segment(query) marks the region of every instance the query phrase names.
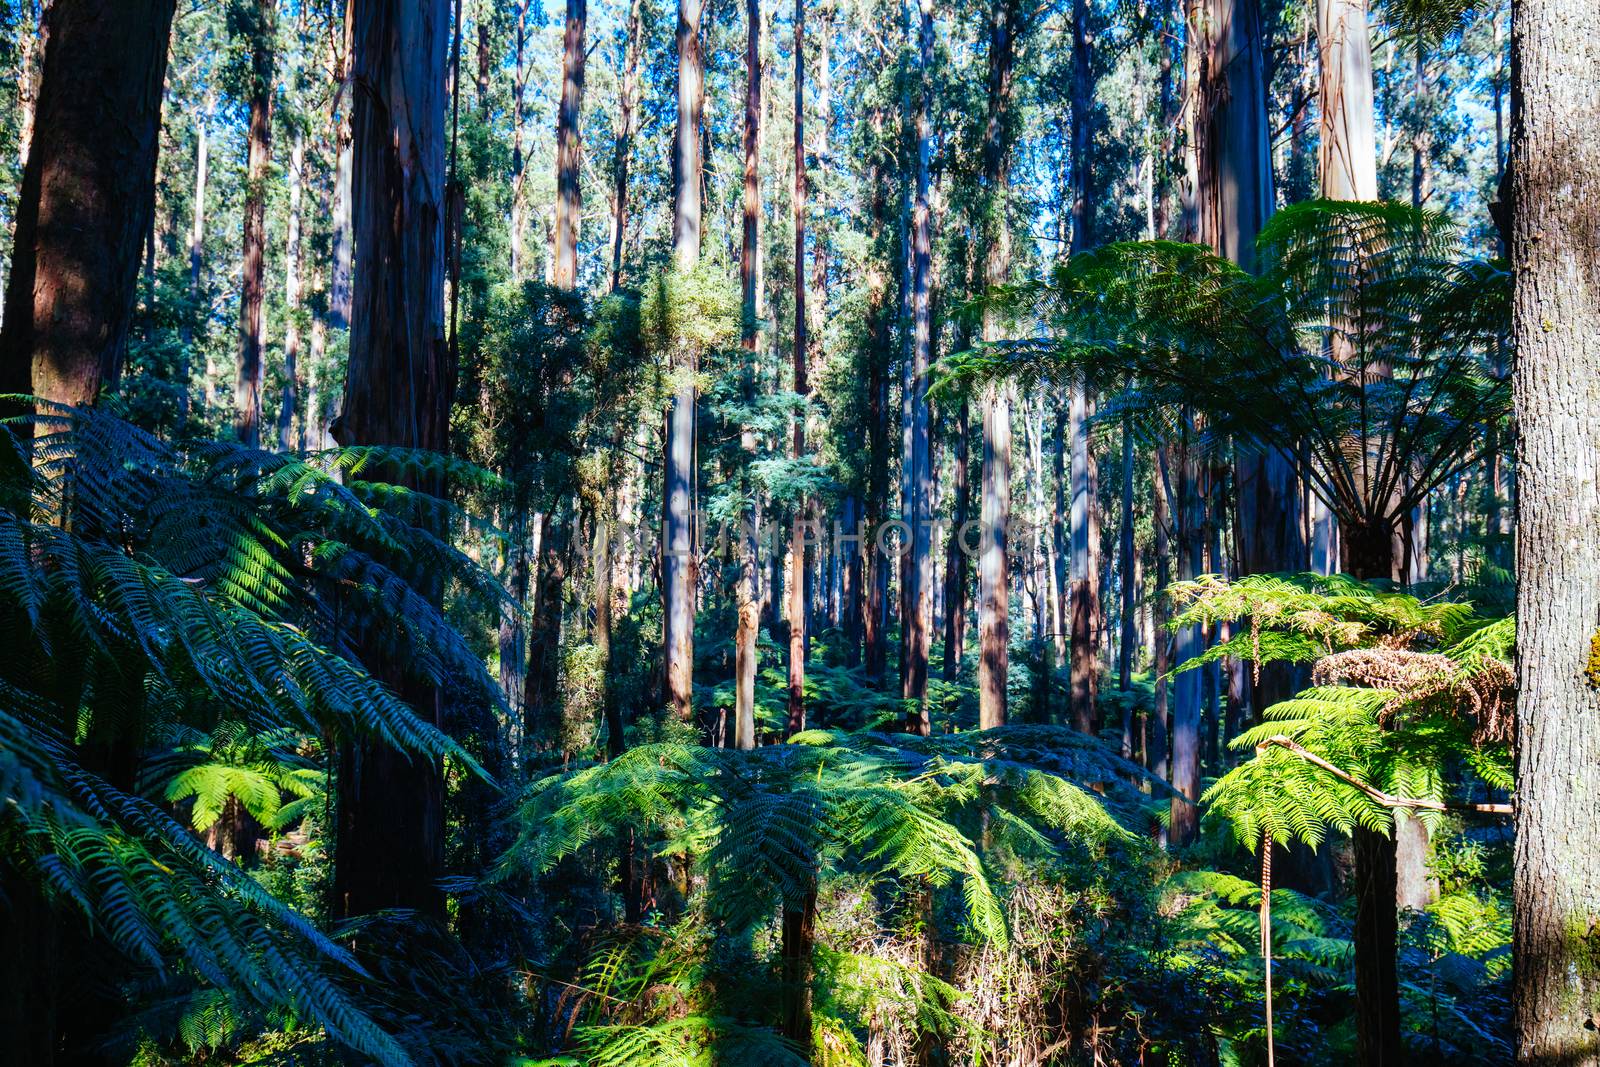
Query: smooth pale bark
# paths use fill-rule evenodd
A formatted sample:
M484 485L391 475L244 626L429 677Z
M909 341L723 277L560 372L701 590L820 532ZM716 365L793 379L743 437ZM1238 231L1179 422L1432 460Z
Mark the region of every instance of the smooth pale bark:
M449 6L442 0L352 0L349 13L355 83L363 89L352 98L354 263L353 290L355 301L344 404L333 434L342 445L386 445L448 452L449 415L455 384L446 341L444 299L445 85ZM440 765L382 744L356 739L340 747L333 908L340 917L364 915L383 908L412 908L442 920L445 900L437 883L443 868L443 791ZM373 647L363 661L426 721L441 723L441 691Z
M667 418L667 460L665 468L662 575L664 603L664 635L667 696L674 716L685 723L692 718L694 594L691 503L695 488L694 449L697 394L693 377L698 367L675 364L673 394ZM700 129L704 99L704 74L700 36L703 0L679 0L677 29L678 71L677 84L678 122L674 141L675 171L673 225L674 264L679 272L690 272L699 264L702 202Z
M584 87L586 56L584 44L586 27L587 0L567 0L563 40L562 86L558 112L556 166L557 170L553 262L553 282L557 288L573 289L577 280L577 251L582 205L580 181L581 161L580 117Z
M633 138L635 131L639 79L641 0L631 0L626 28L627 38L619 94L616 144L613 161L613 200L609 291L616 292L621 282L624 243L628 219L628 178Z
M299 411L298 359L300 346L298 313L302 294L301 272L302 267L301 212L303 192L305 159L305 142L303 130L297 130L292 147L288 177L289 185L289 198L284 266L285 276L284 388L278 418L278 446L285 450L302 450L304 446L303 434L295 433Z
M1011 515L1011 399L1007 386L994 386L983 396L978 615L979 641L978 684L980 730L1003 726L1007 720L1007 687L1009 668L1009 571L1008 544ZM1010 113L1020 12L1013 0L995 0L990 12L987 115L982 161L984 189L987 193L984 278L987 288L1005 284L1010 274L1009 187ZM1002 339L1002 324L993 308L984 309L982 338L989 343Z
M757 264L760 249L761 193L759 168L761 139L762 89L760 46L762 21L760 0L746 0L747 34L745 120L743 136L743 238L740 261L742 297L742 346L745 352L744 391L747 405L754 400L758 362L759 282ZM737 591L737 621L735 641L735 747L748 750L755 746L755 687L758 662L759 598L757 589L759 566L759 509L752 498L750 515L739 531L739 575ZM757 434L748 424L741 430L741 447L748 457L757 452ZM742 478L745 494L752 493L748 476ZM632 18L637 18L637 0Z
M916 120L917 150L911 237L912 364L909 378L911 403L910 472L911 510L911 548L903 580L906 586L903 654L905 658L903 696L917 704L908 710L908 729L926 736L932 728L926 701L932 619L932 504L934 473L932 467L930 412L927 397L932 349L932 222L930 202L930 170L932 143L934 4L929 0L921 0L918 38L920 91Z
M247 160L244 196L240 318L240 350L235 387L235 431L239 440L251 449L260 445L263 370L265 281L266 207L270 166L274 82L276 61L275 34L276 0L257 0L251 26Z
M802 399L801 411L793 418L791 457L798 462L806 455L806 411L803 401L809 394L809 327L805 265L808 186L805 141L805 0L794 0L794 100L792 213L794 232L794 336L792 358L794 393ZM789 547L790 569L786 617L788 624L788 697L786 733L790 735L805 729L804 691L808 641L810 587L812 576L808 500L796 501Z
M1321 77L1319 89L1319 169L1322 195L1327 199L1368 201L1377 199L1376 157L1371 46L1367 0L1317 0L1317 32Z
M1600 832L1600 635L1600 485L1600 396L1600 140L1596 131L1596 101L1600 101L1600 40L1593 31L1593 6L1583 0L1518 0L1512 27L1513 100L1520 104L1511 144L1511 257L1516 269L1513 308L1514 387L1518 433L1516 558L1518 679L1513 951L1513 1011L1516 1059L1520 1065L1600 1065Z
M56 0L49 9L33 136L19 194L0 345L0 391L31 394L58 404L90 404L120 373L131 319L140 248L150 229L168 39L175 6L173 0Z

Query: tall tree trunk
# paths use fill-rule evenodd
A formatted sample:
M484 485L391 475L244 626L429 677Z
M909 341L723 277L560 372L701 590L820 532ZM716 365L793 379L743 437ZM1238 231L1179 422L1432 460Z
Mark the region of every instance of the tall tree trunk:
M1135 607L1136 595L1134 516L1133 512L1134 452L1130 418L1125 415L1122 430L1122 474L1120 504L1119 567L1121 587L1121 629L1119 645L1118 675L1119 689L1123 692L1122 755L1130 759L1133 751L1133 704L1130 698L1133 662L1137 641Z
M1600 638L1594 629L1600 614L1600 418L1594 383L1600 379L1600 144L1592 119L1592 102L1600 98L1600 54L1593 31L1593 7L1578 0L1519 0L1512 28L1514 107L1510 170L1512 221L1514 379L1519 440L1517 478L1518 683L1513 1019L1518 1064L1600 1064L1600 863Z
M243 261L241 277L240 350L235 389L235 429L239 440L249 448L260 445L263 369L265 280L266 206L271 158L271 141L276 52L276 0L256 0L249 29L251 58L243 235Z
M341 445L385 445L446 452L455 374L446 343L444 309L445 66L449 8L443 0L352 0L349 12L355 84L362 88L352 101L354 263L353 292L359 306L352 322L348 374L342 413L332 432ZM438 764L365 739L345 742L339 755L333 912L354 917L385 908L410 908L442 920L445 902L437 883L443 866L442 780ZM439 724L442 710L441 691L378 650L382 642L367 642L366 666L404 698L423 719ZM432 479L424 488L436 492L444 488ZM443 589L422 587L435 598Z
M1321 76L1319 91L1320 136L1319 141L1319 169L1322 195L1327 199L1368 201L1377 199L1376 158L1371 47L1366 0L1317 0L1317 31Z
M969 403L963 396L957 411L952 443L953 469L953 520L946 554L945 635L943 676L946 681L955 681L959 678L964 652L967 612L967 589L969 581L969 554L965 546L965 531L970 515L969 442Z
M888 306L888 279L881 265L886 237L887 193L882 178L888 167L882 154L874 154L869 163L867 187L870 199L869 218L873 255L869 261L867 281L868 383L868 464L865 524L866 586L862 619L864 664L868 677L881 682L886 670L886 643L889 560L880 536L890 511L889 447L891 330ZM868 119L875 136L882 136L883 109L874 107Z
M978 693L980 730L1006 724L1009 665L1009 591L1008 528L1011 516L1011 434L1010 397L1006 386L992 387L983 399L983 449L981 479L978 621L979 627ZM1010 273L1009 162L1012 117L1010 112L1017 33L1021 14L1014 0L994 0L990 15L988 78L988 102L982 160L984 191L987 198L985 285L991 288L1006 283ZM1001 323L993 309L984 310L982 333L985 343L1001 340Z
M792 457L798 462L805 457L807 412L803 401L809 394L809 329L805 264L808 187L805 144L805 17L804 0L794 0L794 162L792 208L795 240L793 390L803 400L792 425ZM789 547L790 561L787 614L789 630L787 735L805 729L804 683L807 652L811 574L808 529L808 501L796 501Z
M1071 498L1070 511L1070 671L1071 715L1074 728L1086 734L1095 731L1094 679L1095 671L1094 636L1096 607L1092 584L1093 565L1091 557L1090 514L1096 503L1090 485L1089 405L1084 386L1073 385L1069 399L1070 473Z
M623 250L628 218L628 178L633 136L635 131L639 76L641 0L631 0L626 27L627 39L619 96L615 151L613 163L613 199L610 280L608 290L614 292L620 287L623 258Z
M1201 671L1189 669L1174 678L1171 738L1171 783L1180 796L1171 800L1169 840L1178 847L1192 843L1198 831L1199 759L1201 699ZM1201 571L1204 552L1204 503L1199 493L1200 467L1194 452L1197 433L1192 413L1186 410L1183 416L1183 440L1176 459L1178 481L1174 511L1179 580L1195 579ZM1194 625L1179 628L1174 641L1174 666L1183 664L1202 652L1201 627Z
M674 716L685 723L692 718L694 591L692 548L692 501L696 490L695 453L696 366L676 366L677 378L668 416L668 445L665 469L662 577L664 600L664 635L667 694ZM678 122L675 140L675 169L673 239L675 268L682 272L693 271L699 262L702 204L700 127L705 94L700 32L703 0L679 0L677 29L678 73L677 80Z
M210 142L209 131L214 109L213 99L209 94L196 121L196 159L192 197L192 211L189 241L189 269L190 297L197 312L204 298L203 275ZM188 362L188 346L193 340L192 330L186 321L183 332L185 352L180 372L180 416L187 416L189 409L190 372ZM204 394L208 408L214 404L214 389L208 356L208 371L204 385Z
M152 219L162 94L174 0L54 0L47 16L47 36L35 114L35 130L22 177L0 342L0 391L33 395L58 404L90 404L120 374L132 312L140 249Z
M581 156L580 116L583 96L586 55L584 46L586 25L587 0L567 0L563 43L562 86L558 114L557 149L557 188L555 214L554 283L558 288L573 289L577 281L577 249L582 204L580 184Z
M742 346L745 353L744 392L747 405L754 401L758 365L759 285L757 266L760 244L761 192L759 168L761 139L762 93L760 44L762 25L760 0L746 0L747 31L745 123L743 138L743 239L740 262L742 293ZM759 567L759 509L752 498L750 516L745 516L741 508L740 551L735 662L736 698L734 739L736 748L750 749L755 746L755 687L758 662L759 600L757 588ZM741 431L741 448L751 458L757 451L756 431L747 424ZM750 478L741 474L745 495L753 493ZM637 18L637 0L633 17Z
M298 315L301 299L302 243L301 236L301 213L305 160L305 142L303 130L297 130L291 153L289 172L289 200L285 254L285 292L284 389L278 419L278 444L281 449L301 451L305 448L304 435L295 433L299 405L298 360L300 344L300 333Z
M927 696L932 600L932 504L933 482L930 415L927 397L932 348L932 221L929 195L933 109L933 5L931 0L919 0L919 96L915 121L917 152L911 234L912 365L909 377L911 410L910 471L911 510L909 516L911 549L905 574L904 669L903 696L916 704L908 706L908 730L926 736L931 730Z
M335 154L331 226L332 261L330 271L328 306L328 326L335 331L350 330L353 303L354 245L353 210L354 155L353 142L353 113L355 106L355 87L351 54L350 27L347 23L342 54L342 66L334 111L331 116L334 126Z
M32 143L26 148L0 338L0 392L30 394L55 404L94 404L103 385L114 384L122 365L134 302L140 245L150 231L161 126L161 104L175 0L56 0L47 11ZM85 936L79 922L66 922L35 887L0 873L6 904L0 911L0 1028L5 1058L42 1067L66 1060L57 1050L76 1052L73 1063L104 1063L102 1022L126 1014L126 1006L63 968ZM80 980L69 1004L57 995L62 978Z
M1171 574L1171 529L1169 507L1167 448L1161 445L1156 453L1157 467L1152 482L1152 519L1156 575L1153 599L1152 634L1154 641L1152 656L1155 684L1151 735L1147 751L1147 766L1157 778L1165 780L1169 774L1169 682L1171 637L1166 626L1168 611L1167 593Z

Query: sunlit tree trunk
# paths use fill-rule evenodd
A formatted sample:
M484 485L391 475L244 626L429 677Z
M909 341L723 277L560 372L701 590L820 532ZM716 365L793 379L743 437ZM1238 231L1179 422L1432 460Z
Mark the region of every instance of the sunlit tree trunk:
M562 85L558 114L557 149L557 195L555 212L554 285L564 289L574 288L577 281L577 250L582 204L580 184L581 152L580 116L584 87L586 56L584 44L586 27L587 0L567 0L563 44Z
M262 399L265 283L266 203L270 175L273 96L276 60L276 0L258 0L251 11L250 40L249 104L247 134L247 169L245 177L240 317L240 351L235 388L235 431L240 441L249 447L259 446Z
M354 71L352 216L356 235L353 282L355 301L343 411L332 432L341 445L384 445L446 452L454 377L445 336L444 300L445 68L449 7L443 0L352 0L349 11ZM333 907L338 916L361 916L383 908L410 908L443 919L444 899L437 883L443 867L443 783L437 763L399 752L387 743L353 739L340 746ZM368 641L365 663L426 721L441 722L441 691ZM444 487L430 478L422 488L439 493ZM425 594L438 597L443 589L423 586Z
M50 8L32 141L20 191L0 348L0 391L33 394L59 404L92 404L101 388L119 376L126 345L141 248L151 224L169 26L175 9L172 0L108 3L101 0L57 0Z
M1319 92L1320 135L1319 140L1319 169L1322 195L1327 199L1368 201L1377 199L1376 158L1371 48L1367 0L1317 0L1317 32L1321 77Z
M1133 513L1134 471L1134 451L1130 418L1124 417L1122 431L1122 472L1120 501L1119 566L1121 589L1121 628L1118 652L1118 685L1125 695L1131 692L1132 672L1137 640L1135 608L1136 594L1134 517ZM1127 758L1133 755L1133 701L1125 698L1122 723L1122 755Z
M808 184L805 143L805 17L804 0L794 0L794 91L793 188L792 205L795 243L794 302L793 392L803 400L809 395L809 328L805 263ZM787 734L805 729L804 691L809 616L808 603L811 582L808 501L795 501L789 548L790 568L786 614L789 628ZM792 425L792 457L799 462L806 453L806 410L803 404Z
M693 376L698 367L675 365L673 392L667 422L667 452L665 470L662 574L664 603L664 634L667 695L674 716L687 723L692 716L694 593L691 508L695 489L694 447L697 395ZM677 83L678 121L675 139L675 174L673 224L674 262L678 271L692 271L699 263L702 204L700 127L705 93L700 34L703 0L679 0L677 30L678 70Z
M1517 269L1513 301L1514 381L1519 438L1516 545L1518 681L1513 1010L1516 1060L1528 1065L1600 1064L1600 828L1600 639L1595 628L1600 612L1600 404L1595 383L1600 380L1600 144L1589 109L1577 102L1600 100L1600 52L1593 32L1593 7L1581 0L1519 0L1512 23L1513 102L1520 110L1512 130L1510 181L1512 194L1511 257Z
M284 389L278 417L278 444L281 449L301 450L306 446L302 435L295 432L299 410L299 378L298 359L300 347L300 333L298 316L302 292L301 278L302 262L301 211L304 184L305 144L303 131L297 130L291 153L289 172L289 198L284 268L285 280Z
M619 92L615 150L612 168L613 180L613 198L610 277L609 290L616 291L621 281L623 250L628 219L628 178L636 120L639 73L641 0L631 0L626 27L627 39Z
M1007 721L1007 684L1009 669L1009 591L1008 528L1011 517L1011 418L1008 386L992 386L982 400L983 447L981 477L978 615L979 639L978 685L980 730L1001 726ZM988 197L984 281L989 288L1006 283L1010 272L1010 233L1008 224L1011 99L1020 12L1013 0L995 0L990 11L987 113L982 162L984 188ZM981 327L985 342L1001 340L1002 326L995 311L986 309Z
M745 121L743 137L743 239L740 262L742 290L742 346L745 352L744 391L747 404L754 400L758 357L759 280L757 270L760 242L761 211L760 160L762 101L760 41L762 24L760 0L746 0L747 31ZM752 499L748 514L741 508L740 550L735 661L736 700L734 738L736 748L749 749L755 746L755 687L758 662L759 600L757 587L759 570L759 514ZM756 431L748 425L741 430L741 447L752 458L757 449ZM741 483L747 496L752 488L747 474ZM637 18L637 0L632 17Z

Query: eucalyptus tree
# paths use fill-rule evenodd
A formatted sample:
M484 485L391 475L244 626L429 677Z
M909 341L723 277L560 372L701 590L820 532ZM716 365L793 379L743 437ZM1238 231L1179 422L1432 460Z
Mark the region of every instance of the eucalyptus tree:
M244 80L248 102L248 122L240 301L239 349L234 400L235 431L241 441L252 448L260 443L265 336L266 204L270 176L275 85L277 65L277 23L276 0L241 0L232 11L238 22L234 32L244 40L248 68Z
M661 578L664 601L664 653L668 701L675 716L686 723L692 716L693 691L694 566L692 556L692 501L696 487L695 452L696 367L686 358L677 358L672 367L672 390L668 414L663 496L665 511L663 524ZM701 123L704 100L704 72L701 41L702 0L679 0L677 26L677 126L674 141L674 175L672 231L674 269L685 274L694 270L700 259L702 208L702 154Z
M1596 696L1600 570L1600 417L1594 384L1600 374L1600 281L1595 240L1600 224L1600 144L1575 102L1600 100L1600 51L1590 26L1593 10L1572 0L1522 0L1513 20L1513 99L1521 102L1513 129L1510 179L1514 208L1509 242L1516 275L1512 307L1518 452L1517 558L1518 742L1513 948L1515 1053L1518 1064L1600 1064L1600 1033L1594 1028L1600 993L1595 941L1600 915L1600 700Z
M446 45L449 39L449 8L445 0L353 0L349 12L354 84L361 86L352 103L354 264L352 333L343 408L332 433L341 444L397 447L447 453L455 373L445 335L445 245ZM356 739L339 751L336 853L333 899L336 914L355 917L398 906L443 918L443 781L438 760L412 759L390 747ZM384 656L381 633L362 635L373 652L374 671L427 721L437 726L443 711L440 681L418 678L413 665ZM438 495L443 488L439 473L396 475ZM437 578L421 577L421 590L435 602L443 594Z
M581 157L580 115L583 101L586 62L585 39L587 20L587 0L567 0L563 38L562 83L558 113L556 180L557 197L555 206L553 282L557 287L571 289L577 284L577 248L582 206L580 179Z
M141 247L150 232L169 34L175 7L173 0L59 0L47 8L44 52L29 151L23 173L0 339L0 388L63 404L93 404L103 386L117 381L125 354Z
M1009 394L1002 384L985 393L982 402L982 450L978 611L979 645L978 678L980 728L999 727L1006 723L1009 664L1009 605L1010 585L1007 541L1011 512L1011 423ZM985 245L984 278L988 286L1003 285L1009 278L1011 254L1008 221L1012 103L1015 59L1023 16L1020 6L1008 0L996 0L990 11L988 73L988 109L984 130L982 164L985 195L984 222ZM1002 336L1002 323L995 308L985 312L982 328L984 342L995 342Z

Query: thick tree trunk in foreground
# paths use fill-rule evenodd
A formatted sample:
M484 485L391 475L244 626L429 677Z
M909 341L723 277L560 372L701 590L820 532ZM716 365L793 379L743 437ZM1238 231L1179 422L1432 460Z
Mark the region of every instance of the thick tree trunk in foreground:
M266 209L270 165L275 61L275 0L257 0L250 27L251 57L243 235L240 317L240 351L235 388L235 430L240 442L253 449L260 444L263 371L265 279Z
M665 468L662 575L667 696L673 715L684 723L692 718L694 595L691 504L695 485L694 455L696 392L693 376L698 367L674 366L676 380L667 420L667 454ZM675 139L675 174L673 228L674 263L677 271L692 271L699 262L702 200L700 127L705 94L700 34L703 0L679 0L677 38L678 57L678 122Z
M1593 33L1593 6L1583 0L1519 0L1513 26L1513 99L1521 102L1512 137L1512 260L1516 269L1513 315L1516 414L1519 432L1517 479L1518 697L1513 1005L1517 1063L1529 1065L1600 1065L1600 704L1600 638L1595 630L1600 611L1600 401L1600 150L1594 103L1600 99L1600 42Z
M444 0L352 0L350 15L354 66L353 131L354 314L344 404L333 434L342 445L388 445L446 452L454 375L445 338L444 293L445 64L449 9ZM382 743L348 741L339 753L334 909L338 916L360 916L382 908L411 908L442 919L445 899L437 884L443 865L442 783L439 766ZM395 689L423 719L439 723L442 697L437 687L416 681L405 664L368 655L368 669Z
M32 394L59 404L88 404L119 375L125 349L141 249L152 219L162 93L175 0L54 0L47 17L47 39L35 113L35 129L22 179L0 344L0 391Z
M584 86L586 54L584 46L586 25L587 0L567 0L563 44L562 87L558 112L557 149L557 186L555 212L555 237L553 281L558 288L573 289L577 280L577 247L582 205L580 184L581 152L580 116Z

